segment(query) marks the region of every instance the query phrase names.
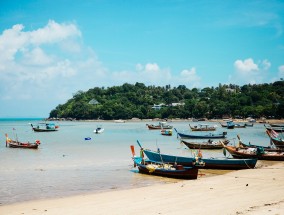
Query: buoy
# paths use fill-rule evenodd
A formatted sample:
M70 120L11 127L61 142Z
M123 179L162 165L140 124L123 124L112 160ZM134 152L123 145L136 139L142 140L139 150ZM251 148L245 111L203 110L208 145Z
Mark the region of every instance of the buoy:
M91 137L86 137L85 140L91 140Z

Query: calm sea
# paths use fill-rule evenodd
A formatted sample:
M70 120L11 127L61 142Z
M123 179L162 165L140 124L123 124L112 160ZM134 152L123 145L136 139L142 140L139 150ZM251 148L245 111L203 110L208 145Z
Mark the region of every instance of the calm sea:
M171 183L177 181L174 179L169 179L139 174L133 166L131 155L130 145L134 145L136 150L136 154L139 154L139 148L135 141L139 140L143 147L155 150L159 147L161 152L178 155L191 156L193 152L181 144L175 133L170 137L161 135L159 130L148 130L145 123L150 123L157 124L157 122L145 121L120 123L110 122L58 122L60 127L58 132L33 132L29 123L36 124L41 119L0 119L0 138L1 142L0 147L0 205L30 200L43 199L89 193L103 192L116 189L126 189L162 183ZM212 125L218 125L217 133L227 131L229 140L234 143L238 133L244 142L250 142L253 144L268 145L269 141L262 124L257 124L253 127L241 128L230 130L221 127L218 123L205 122ZM19 141L29 141L40 140L41 144L37 150L5 148L5 132L9 135L12 140L18 138ZM189 122L170 122L177 130L184 132L189 132ZM203 157L223 157L222 149L213 151L203 151ZM102 134L96 134L92 131L98 126L102 126L105 130ZM197 122L190 122L193 125L197 125ZM89 136L92 140L84 140Z

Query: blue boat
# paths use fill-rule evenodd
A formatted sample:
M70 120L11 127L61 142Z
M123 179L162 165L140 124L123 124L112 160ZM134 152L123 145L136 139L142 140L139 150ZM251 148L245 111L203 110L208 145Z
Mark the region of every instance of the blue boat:
M250 169L255 168L256 162L257 164L257 159L241 159L229 158L226 157L222 158L202 158L202 161L206 164L198 168L209 169L222 169L233 170L246 169ZM167 163L173 164L184 165L182 166L192 167L194 164L196 160L194 157L186 157L178 156L174 155L162 154L159 152L154 151L147 149L143 149L140 143L137 141L138 144L145 154L150 160Z
M189 134L178 132L174 127L174 129L177 133L178 136L183 139L191 139L189 138L196 139L222 139L226 137L227 133L228 132L218 133L220 134L208 133L200 135L196 134Z
M52 122L41 122L35 125L31 124L30 124L33 130L33 131L38 132L49 132L58 131L59 126Z
M133 157L134 165L137 166L140 173L159 176L172 178L183 179L197 179L198 173L198 168L196 167L184 167L181 165L172 165L154 161L149 160L145 160L140 157Z

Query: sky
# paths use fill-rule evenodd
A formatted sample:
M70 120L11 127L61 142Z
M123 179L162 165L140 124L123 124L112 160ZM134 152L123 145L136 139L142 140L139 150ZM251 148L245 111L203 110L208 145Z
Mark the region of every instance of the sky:
M48 117L51 110L71 99L76 92L83 91L96 87L104 87L119 86L125 83L134 84L138 82L148 85L176 87L183 84L190 89L195 88L216 87L220 84L233 84L237 85L271 83L284 78L284 1L279 0L165 0L66 0L0 0L0 118L11 117Z

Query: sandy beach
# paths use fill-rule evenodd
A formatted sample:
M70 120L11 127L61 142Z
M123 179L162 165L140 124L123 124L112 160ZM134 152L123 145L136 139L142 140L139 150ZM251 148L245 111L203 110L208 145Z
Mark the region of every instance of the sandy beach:
M284 188L284 162L277 162L259 161L258 168L254 169L234 171L221 175L206 177L200 177L196 180L181 181L173 184L158 185L126 190L116 190L109 192L94 194L83 195L53 199L26 202L0 206L0 214L13 215L27 214L31 215L44 214L50 215L59 214L79 215L80 214L189 214L284 214L284 198L283 194Z

